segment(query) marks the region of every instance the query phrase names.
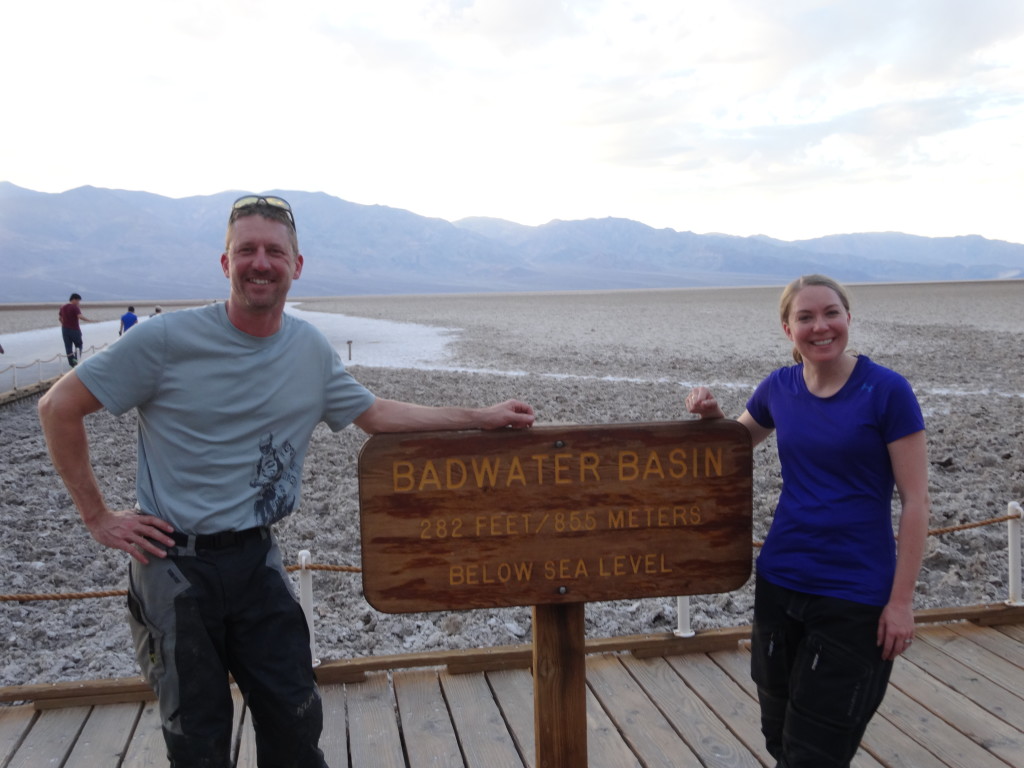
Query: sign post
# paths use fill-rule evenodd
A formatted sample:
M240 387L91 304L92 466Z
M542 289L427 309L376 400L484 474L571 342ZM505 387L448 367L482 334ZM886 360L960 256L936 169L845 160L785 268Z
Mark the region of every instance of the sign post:
M538 766L586 767L584 603L594 601L726 592L743 586L751 572L752 449L748 430L734 421L715 420L617 425L541 427L521 431L409 433L377 435L366 442L358 459L364 593L370 605L383 612L443 611L528 605L533 607L535 719Z

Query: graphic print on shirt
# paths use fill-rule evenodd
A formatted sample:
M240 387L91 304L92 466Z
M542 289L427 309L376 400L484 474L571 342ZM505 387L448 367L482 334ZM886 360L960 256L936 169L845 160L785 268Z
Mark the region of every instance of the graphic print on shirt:
M273 433L267 432L259 440L259 457L255 463L253 475L249 483L251 487L260 489L254 505L258 525L263 526L269 525L287 516L294 507L299 480L299 476L294 465L296 454L294 447L287 440L279 447L274 445Z

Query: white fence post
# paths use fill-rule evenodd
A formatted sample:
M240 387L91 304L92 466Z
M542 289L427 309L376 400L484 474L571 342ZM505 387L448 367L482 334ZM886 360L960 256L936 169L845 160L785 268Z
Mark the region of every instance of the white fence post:
M320 662L316 652L316 644L314 631L313 612L312 571L309 567L311 563L311 556L309 550L301 550L299 554L300 580L300 603L306 618L309 630L311 658L314 667L319 666Z
M677 628L674 633L677 636L686 638L695 636L695 631L691 628L689 596L679 596L677 599Z
M1014 606L1024 605L1024 598L1022 598L1022 567L1021 558L1022 518L1024 518L1024 509L1019 502L1009 502L1008 507L1008 515L1014 517L1008 521L1009 577L1008 581L1009 591L1008 604Z

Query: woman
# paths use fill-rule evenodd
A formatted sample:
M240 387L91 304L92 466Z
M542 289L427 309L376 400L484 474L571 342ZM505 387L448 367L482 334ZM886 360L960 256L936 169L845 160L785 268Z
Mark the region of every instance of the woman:
M758 688L766 746L780 766L825 768L850 765L866 726L884 696L894 658L910 646L914 634L913 595L925 545L929 510L925 431L921 411L909 383L897 373L846 351L851 317L848 295L837 282L820 274L801 277L785 288L780 301L781 327L794 346L795 365L775 370L758 386L738 421L749 429L755 446L776 430L783 485L772 525L757 561L751 675ZM687 410L704 418L725 417L710 390L697 386L686 399ZM891 505L894 486L901 500L898 547L892 536Z

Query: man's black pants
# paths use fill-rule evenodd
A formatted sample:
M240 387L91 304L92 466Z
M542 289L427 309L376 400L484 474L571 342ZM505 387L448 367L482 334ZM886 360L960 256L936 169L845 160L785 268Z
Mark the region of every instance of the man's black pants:
M163 730L172 768L222 768L229 765L234 709L227 676L232 674L249 707L255 731L258 761L261 768L321 768L326 765L318 744L322 728L322 704L313 673L307 624L283 567L280 552L270 531L266 530L225 548L205 550L192 542L169 549L167 559L152 558L147 566L133 560L130 573L129 612L140 667L158 694Z

